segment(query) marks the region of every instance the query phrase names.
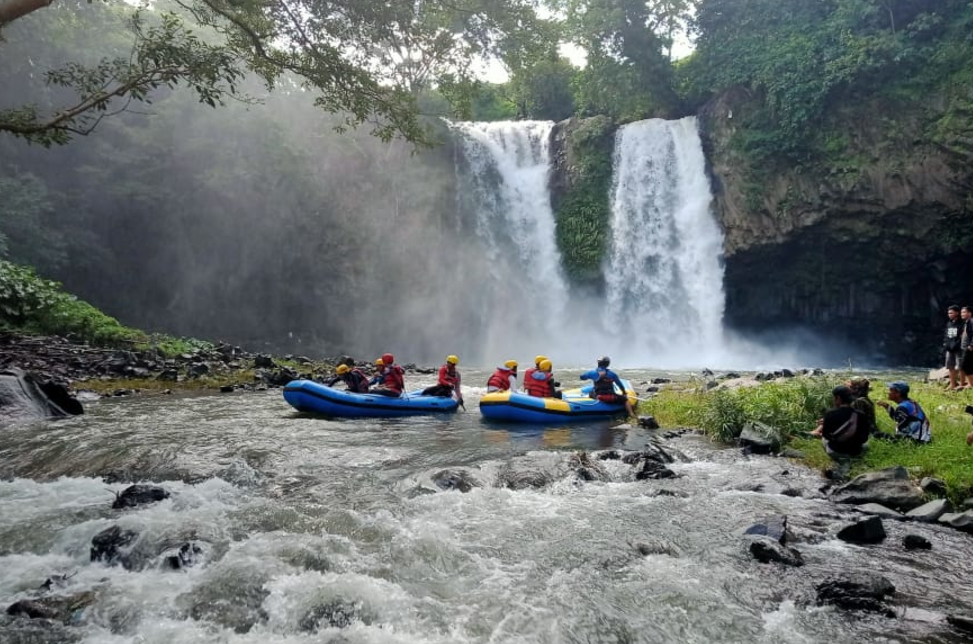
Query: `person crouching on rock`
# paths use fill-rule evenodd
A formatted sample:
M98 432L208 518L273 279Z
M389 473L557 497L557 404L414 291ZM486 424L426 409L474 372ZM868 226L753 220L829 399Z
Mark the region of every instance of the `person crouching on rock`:
M404 370L399 365L394 363L394 358L392 354L386 353L379 359L375 361L379 372L373 377L369 384L374 386L369 389L369 393L392 397L400 397L404 389Z
M863 414L852 406L854 395L851 388L841 384L832 390L834 408L826 412L811 435L822 438L825 452L835 460L846 463L848 459L860 456L864 452L869 436L867 420Z
M515 360L508 360L502 365L497 367L496 371L489 378L487 384L487 393L503 391L518 392L517 383L517 374L518 362Z
M919 443L927 443L931 441L931 431L928 417L917 402L909 398L910 387L907 383L898 381L888 384L888 400L895 403L894 407L884 400L876 403L886 409L896 425L896 435L882 433L877 437L889 440L910 439Z
M461 377L456 368L459 360L458 356L454 355L449 355L439 371L437 384L426 388L422 391L422 395L430 396L449 397L455 392L457 400L462 404L461 381Z
M553 379L552 364L550 360L546 359L541 361L538 369L534 370L528 370L524 378L524 387L528 395L541 398L548 397L561 399L562 395L556 388L561 384Z
M345 382L348 392L361 393L369 393L369 379L360 369L348 367L350 366L343 363L336 367L336 375L324 383L326 386L333 387L339 380Z
M629 417L636 416L631 403L625 392L624 384L617 374L608 368L610 364L610 357L604 356L598 360L596 369L588 371L580 375L580 380L593 380L593 387L589 395L594 399L611 404L624 404ZM616 384L621 394L616 393Z

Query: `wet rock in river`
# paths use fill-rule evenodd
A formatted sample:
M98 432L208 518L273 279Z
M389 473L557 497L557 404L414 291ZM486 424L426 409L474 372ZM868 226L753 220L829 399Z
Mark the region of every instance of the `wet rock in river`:
M180 546L177 551L172 554L164 554L163 561L165 567L173 570L177 570L195 566L202 561L203 549L196 543L192 542L188 542Z
M905 467L898 466L857 476L849 482L834 489L831 494L834 502L856 504L876 503L888 507L903 510L910 510L920 506L924 503L922 490L912 482Z
M479 483L467 472L463 470L442 470L432 476L432 480L441 490L457 490L464 493L471 491L475 487L479 487Z
M786 566L799 567L804 565L804 561L800 552L794 548L785 546L771 538L770 537L751 537L748 549L752 557L756 560L762 563L779 563Z
M973 533L973 510L968 510L961 513L946 513L939 517L938 522L961 531L969 533Z
M782 442L780 432L774 428L763 423L753 422L745 425L738 439L740 446L748 449L749 453L760 454L766 454L775 453L779 451Z
M885 602L886 598L890 597L895 594L896 590L893 584L885 577L870 573L846 574L840 577L827 580L816 587L817 595L817 604L822 605L829 604L848 610L862 610L882 613L894 617L894 613Z
M103 562L109 565L114 565L122 562L124 555L130 551L132 546L139 536L136 532L129 530L124 530L118 526L112 526L93 536L90 551L90 560Z
M586 481L608 481L610 478L608 474L600 464L592 460L587 452L576 452L569 458L569 465L575 472L579 480Z
M648 429L657 429L661 428L654 416L638 416L638 426Z
M906 534L903 539L903 545L906 550L915 550L917 549L928 550L932 548L931 542L926 538L919 535L911 534Z
M956 628L966 633L973 634L973 616L959 615L947 615L947 622Z
M0 420L14 420L52 417L62 417L83 414L82 404L72 397L63 385L49 378L38 374L28 373L16 368L8 368L0 371Z
M898 520L904 520L906 516L901 513L876 503L866 503L855 507L856 510L865 514L873 515Z
M930 523L935 522L942 516L952 510L952 504L946 499L936 499L910 511L906 515L906 517L917 521Z
M112 505L112 509L119 509L133 507L140 505L154 503L169 498L170 494L162 487L143 484L137 484L129 487L122 491L116 498Z
M38 598L20 600L9 606L6 611L8 615L19 616L34 619L45 619L54 620L68 624L72 624L80 622L83 616L84 610L96 600L96 595L92 590L65 596L50 596Z
M885 539L887 535L881 518L877 516L870 516L866 518L844 527L837 534L837 538L850 543L867 544L879 543Z
M654 460L647 459L643 464L641 469L635 476L636 480L659 479L671 478L676 477L676 473L664 465Z

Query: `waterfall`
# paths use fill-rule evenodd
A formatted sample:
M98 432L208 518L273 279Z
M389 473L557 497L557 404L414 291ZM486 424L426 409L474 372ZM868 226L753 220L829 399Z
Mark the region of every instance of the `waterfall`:
M558 344L568 292L555 239L555 223L548 186L551 168L549 146L553 122L520 121L516 122L454 123L452 128L460 133L461 159L466 167L457 171L461 198L469 205L481 251L486 254L491 279L483 280L474 296L480 303L485 328L482 343L482 354L491 361L551 350Z
M626 352L642 364L678 367L701 367L721 358L723 351L722 319L725 305L722 262L723 236L710 209L711 193L695 116L675 121L652 119L625 125L616 134L614 157L614 178L611 192L612 236L608 262L605 271L608 320L613 327L626 329L629 339Z

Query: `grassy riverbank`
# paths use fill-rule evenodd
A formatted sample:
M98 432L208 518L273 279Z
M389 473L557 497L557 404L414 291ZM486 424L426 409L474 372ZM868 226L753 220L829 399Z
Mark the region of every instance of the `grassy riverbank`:
M804 453L808 464L823 470L833 465L818 440L800 435L814 429L824 410L831 406L831 389L847 379L846 375L834 374L817 377L803 377L767 382L758 386L706 391L703 382L690 382L687 386L672 385L650 401L641 403L638 412L654 415L663 426L697 426L717 441L730 442L737 436L745 423L755 421L763 422L780 430L786 445ZM973 391L947 392L940 383L911 382L911 397L919 402L930 418L933 436L932 443L921 446L906 442L871 441L867 455L855 462L851 474L898 465L906 466L915 477L933 476L946 481L949 496L955 503L973 495L973 448L966 446L965 438L971 428L971 416L964 412L965 405L973 404ZM886 399L885 379L874 379L871 396L875 401ZM881 408L877 408L879 428L891 434L894 430L894 424Z

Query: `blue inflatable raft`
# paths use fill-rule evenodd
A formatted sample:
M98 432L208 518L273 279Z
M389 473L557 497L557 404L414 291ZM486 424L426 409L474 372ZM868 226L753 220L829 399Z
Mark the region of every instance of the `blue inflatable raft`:
M562 399L533 397L523 393L499 392L487 393L481 398L479 407L483 417L492 420L528 423L541 423L554 424L610 418L625 414L624 404L611 404L592 399L589 395L593 385L588 385L584 387L562 391ZM636 402L636 394L628 380L622 380L625 386L625 393L634 406Z
M295 380L284 386L283 395L287 403L299 411L312 412L335 417L395 417L455 412L459 404L456 399L449 397L422 396L420 391L407 393L398 398L372 394L360 394L332 388L310 380Z

